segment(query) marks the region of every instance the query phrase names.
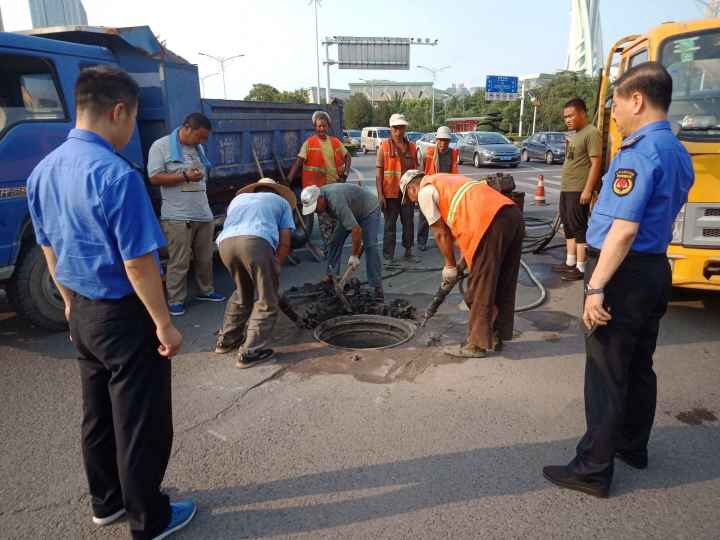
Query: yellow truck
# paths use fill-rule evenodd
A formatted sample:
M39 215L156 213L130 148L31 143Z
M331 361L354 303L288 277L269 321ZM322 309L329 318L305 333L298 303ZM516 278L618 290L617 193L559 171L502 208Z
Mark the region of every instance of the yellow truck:
M599 89L596 123L602 134L606 147L604 162L605 169L618 150L622 139L611 116L612 96L612 80L634 65L648 61L658 61L667 68L673 79L673 96L669 116L674 131L691 155L695 172L695 183L689 194L688 201L677 217L668 254L672 269L673 287L720 291L720 18L683 23L668 22L652 29L644 35L632 35L619 40L610 51Z

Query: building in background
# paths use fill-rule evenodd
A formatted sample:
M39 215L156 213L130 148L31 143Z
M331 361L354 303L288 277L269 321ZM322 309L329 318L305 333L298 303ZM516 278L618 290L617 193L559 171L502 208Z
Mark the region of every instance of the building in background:
M88 25L87 15L81 0L29 0L32 23L33 28L39 28L57 26L64 26L77 25L84 26Z
M307 96L309 103L318 103L325 102L325 88L320 88L320 98L318 98L317 87L307 88ZM330 101L337 99L344 101L347 101L351 94L351 90L343 89L336 89L330 88Z
M603 46L599 4L601 0L571 0L571 21L566 70L578 72L583 72L590 76L596 75L603 65L603 58L604 50Z
M0 32L3 32L4 30L4 26L2 18L2 12L0 8Z
M553 80L554 76L553 74L541 73L531 74L520 76L519 80L524 91L530 91L534 89L542 86L548 83Z
M471 91L466 87L465 87L464 83L456 83L458 84L453 83L451 87L444 90L445 94L451 97L466 97L471 95Z
M401 97L405 99L431 98L432 94L433 82L397 82L386 80L369 80L364 82L349 84L350 88L352 94L362 93L373 103L388 101ZM439 90L436 90L437 95L441 94Z

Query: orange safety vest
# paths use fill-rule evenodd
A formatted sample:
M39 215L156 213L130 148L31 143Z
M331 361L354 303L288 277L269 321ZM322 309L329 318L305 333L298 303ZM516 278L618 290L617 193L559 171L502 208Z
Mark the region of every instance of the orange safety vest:
M439 163L439 153L436 154L436 146L430 146L427 150L427 154L424 163L424 171L426 175L431 175L440 172L448 172L451 174L458 174L458 151L455 149L449 149L451 153L451 171L438 171Z
M321 140L316 134L307 140L307 156L303 164L302 177L302 187L305 188L311 185L315 185L322 188L327 182L327 166L321 145ZM341 151L343 146L339 139L333 137L329 137L334 153L336 170L339 171L343 164L343 157Z
M383 153L384 162L383 167L383 195L387 198L395 198L400 197L400 180L403 173L402 166L402 158L395 150L395 146L391 144L391 139L383 141L381 146ZM416 145L408 140L408 151L413 158L416 167L417 154Z
M469 269L471 268L475 253L481 241L499 210L505 206L514 204L512 200L506 197L491 187L484 181L473 180L461 175L441 173L424 177L420 184L421 188L431 184L439 193L439 209L443 220L449 228L459 247Z

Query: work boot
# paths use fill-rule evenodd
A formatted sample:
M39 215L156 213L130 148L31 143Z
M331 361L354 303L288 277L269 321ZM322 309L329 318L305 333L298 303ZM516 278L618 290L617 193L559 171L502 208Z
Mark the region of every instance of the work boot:
M576 267L571 270L565 272L561 275L561 279L565 281L579 281L584 279L584 273L580 271L580 270Z
M551 266L551 270L554 272L561 273L571 272L571 271L576 269L578 267L574 266L571 266L564 263L560 264Z
M562 488L578 491L600 498L607 498L609 495L609 481L595 478L588 476L582 476L575 474L569 466L547 466L543 468L543 476L552 483Z
M426 243L418 243L418 249L423 252L427 251L428 247Z
M239 355L235 366L243 370L249 368L274 358L274 349L260 349L256 351L243 353Z
M483 358L487 356L487 351L486 349L467 344L460 345L456 345L443 348L444 355L445 354L452 357L461 358Z
M404 260L407 262L415 263L420 262L420 259L413 256L411 248L406 248L405 251L404 256Z

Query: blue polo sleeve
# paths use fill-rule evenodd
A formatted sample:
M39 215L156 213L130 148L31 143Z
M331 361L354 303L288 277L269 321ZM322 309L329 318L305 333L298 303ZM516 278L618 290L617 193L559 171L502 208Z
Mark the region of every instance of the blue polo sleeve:
M295 230L295 225L292 210L289 203L286 200L282 199L283 205L283 209L279 225L279 229L286 229Z
M654 192L659 171L659 166L646 156L634 150L625 150L618 155L606 179L608 183L606 197L595 210L610 217L636 222L640 222L645 214L646 207Z
M131 171L112 182L102 195L101 201L111 234L114 238L121 257L125 261L143 256L165 246L166 242L155 214L148 194L141 176L135 171Z

